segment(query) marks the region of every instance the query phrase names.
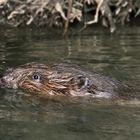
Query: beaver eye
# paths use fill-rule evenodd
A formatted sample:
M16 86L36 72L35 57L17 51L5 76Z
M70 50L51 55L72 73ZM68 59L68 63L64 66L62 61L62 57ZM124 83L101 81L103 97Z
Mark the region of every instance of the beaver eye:
M40 75L34 74L32 77L33 80L40 80Z

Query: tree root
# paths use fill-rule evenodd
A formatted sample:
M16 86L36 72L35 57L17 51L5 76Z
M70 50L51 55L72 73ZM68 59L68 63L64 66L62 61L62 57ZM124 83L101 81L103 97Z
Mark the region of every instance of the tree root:
M116 23L119 23L124 24L132 19L130 18L130 14L132 18L140 15L140 0L86 0L0 0L0 24L8 24L12 26L33 26L31 25L39 26L43 26L47 27L50 26L60 26L64 28L64 34L67 33L69 26L70 23L76 23L80 22L85 24L85 28L88 25L100 22L101 21L103 26L105 26L109 27L110 31L110 32L114 32L116 28ZM84 9L86 6L86 10ZM86 15L86 19L84 18Z

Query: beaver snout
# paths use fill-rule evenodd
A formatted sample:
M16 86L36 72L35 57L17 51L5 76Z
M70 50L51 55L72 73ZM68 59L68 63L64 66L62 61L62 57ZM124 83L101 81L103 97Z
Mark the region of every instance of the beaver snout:
M0 78L0 87L4 87L6 83L4 79L2 78Z

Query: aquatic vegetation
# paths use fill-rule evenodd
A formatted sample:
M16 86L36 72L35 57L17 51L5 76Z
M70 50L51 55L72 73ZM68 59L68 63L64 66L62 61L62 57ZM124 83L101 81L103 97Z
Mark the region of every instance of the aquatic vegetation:
M3 24L7 24L13 26L22 26L29 25L33 26L34 25L38 27L39 26L46 26L44 27L53 26L58 26L64 28L64 32L66 33L69 27L69 24L76 23L82 23L84 27L84 28L91 24L98 23L98 22L103 24L101 25L108 27L110 30L110 32L114 32L116 28L116 23L126 24L125 23L125 22L130 21L130 17L135 17L139 15L140 15L140 1L138 0L85 0L0 0L0 23Z

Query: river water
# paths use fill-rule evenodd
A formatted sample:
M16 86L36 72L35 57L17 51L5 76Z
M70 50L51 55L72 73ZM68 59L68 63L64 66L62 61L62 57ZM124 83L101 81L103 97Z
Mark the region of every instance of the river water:
M136 98L133 102L116 104L104 102L102 103L91 101L87 102L81 101L82 102L68 101L72 99L66 99L66 101L61 102L33 96L31 97L26 93L27 95L21 91L16 91L8 89L0 89L0 140L59 140L57 139L66 140L133 140L140 140L140 103ZM14 29L0 28L0 70L1 74L7 67L14 67L29 62L51 63L66 62L79 65L91 71L96 71L115 78L121 81L133 86L134 90L132 94L136 93L136 96L139 97L140 84L140 26L136 25L120 28L115 34L111 34L106 30L102 28L92 29L91 28L79 33L73 29L67 36L63 37L59 31L46 30L40 29L36 30L27 28L21 29L16 28Z

